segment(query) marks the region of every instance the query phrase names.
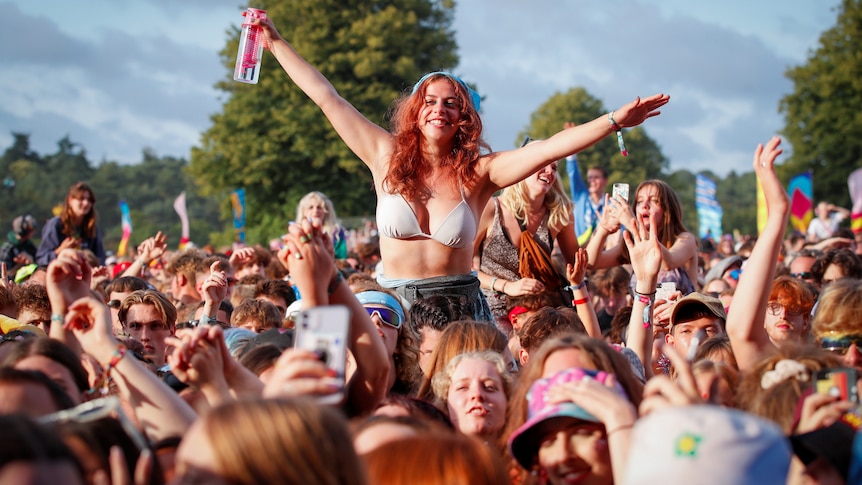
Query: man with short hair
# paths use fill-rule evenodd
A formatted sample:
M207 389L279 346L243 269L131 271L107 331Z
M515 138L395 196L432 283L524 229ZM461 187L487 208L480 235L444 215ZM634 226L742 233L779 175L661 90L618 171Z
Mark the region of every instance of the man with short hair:
M697 337L702 340L716 335L723 334L727 316L722 303L719 299L696 292L688 295L678 300L671 313L669 331L665 338L666 343L672 346L681 355L688 356L691 349L693 339L702 331L703 335Z
M209 267L203 265L207 254L196 248L190 248L182 251L173 256L166 267L166 272L171 276L170 287L171 297L176 301L178 307L186 307L193 306L204 299L200 292L200 287L209 273Z
M118 315L126 333L139 342L144 346L144 357L148 358L157 369L165 365L167 346L165 338L174 335L177 317L177 310L165 295L155 290L137 290L128 295L122 302Z
M35 232L37 221L30 215L21 215L12 220L12 231L8 233L7 240L0 248L0 262L5 262L7 267L8 274L14 274L15 270L19 267L34 263L37 248L32 241L32 237Z

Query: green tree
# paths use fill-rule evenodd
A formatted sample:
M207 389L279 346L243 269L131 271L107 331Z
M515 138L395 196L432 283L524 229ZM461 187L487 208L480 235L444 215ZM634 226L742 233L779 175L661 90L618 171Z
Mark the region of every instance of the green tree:
M862 2L858 0L843 0L837 11L836 25L821 34L818 47L811 52L806 63L788 70L785 75L794 83L794 90L780 101L780 110L785 116L784 135L793 146L793 154L780 170L785 181L797 173L812 169L815 201L826 200L850 208L850 202L847 187L847 177L857 167L862 156L862 138L858 135L862 129L862 31Z
M646 179L659 177L668 166L668 161L655 141L648 136L642 126L631 129L625 129L623 134L629 155L625 158L620 153L616 136L610 136L578 154L579 165L583 171L592 166L601 166L608 170L610 184L617 182L626 182L634 185ZM609 112L602 102L587 92L583 87L570 89L567 93L555 93L533 113L528 128L518 135L518 144L527 136L536 139L547 138L560 131L566 122L583 124ZM565 174L565 168L561 163L560 171Z
M245 85L231 80L238 42L238 28L234 30L221 56L230 75L216 86L230 95L221 113L212 116L212 127L204 133L199 147L193 148L190 169L205 194L218 194L240 187L245 187L249 233L262 240L283 233L299 199L309 191L318 190L331 196L339 215L365 215L373 213L375 202L370 173L338 137L319 109L285 74L271 54L264 57L259 85ZM261 8L265 8L285 39L309 62L323 73L334 85L340 94L371 120L382 125L391 102L424 72L456 66L458 62L451 25L455 3L450 0L399 0L377 1L341 0L287 0L278 2L257 2Z

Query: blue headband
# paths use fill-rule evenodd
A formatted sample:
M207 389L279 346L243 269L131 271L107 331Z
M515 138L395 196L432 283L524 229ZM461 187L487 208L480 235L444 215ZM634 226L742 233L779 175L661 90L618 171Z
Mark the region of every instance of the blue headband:
M378 291L364 291L355 295L361 304L366 305L382 305L392 310L399 315L402 322L406 320L403 308L398 299L387 293Z
M411 94L415 94L417 91L420 85L430 77L436 75L443 75L461 84L469 93L471 101L477 113L480 109L481 98L479 94L471 88L460 78L451 73L444 71L437 71L426 74L418 81L413 86Z

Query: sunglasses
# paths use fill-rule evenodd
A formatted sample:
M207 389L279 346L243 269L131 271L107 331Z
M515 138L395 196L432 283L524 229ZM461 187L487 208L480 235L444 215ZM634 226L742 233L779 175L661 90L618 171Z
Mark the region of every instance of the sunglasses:
M801 279L813 279L814 277L812 273L810 272L801 272L797 273L791 273L790 276Z
M730 278L736 281L738 281L742 273L742 269L734 269L729 272L729 274Z
M380 320L380 321L389 326L396 329L400 329L403 323L399 314L391 309L383 307L364 307L371 318L376 314Z
M114 299L107 302L107 306L110 308L115 309L119 309L121 305L121 300L115 299Z
M862 349L862 334L846 334L848 335L836 336L822 336L818 338L821 348L828 351L842 355L846 354L852 345L855 343L858 349Z
M199 320L188 320L190 321L178 322L176 324L176 330L182 329L186 329L195 328L200 326ZM230 328L230 324L225 322L219 321L215 321L214 324L226 329Z

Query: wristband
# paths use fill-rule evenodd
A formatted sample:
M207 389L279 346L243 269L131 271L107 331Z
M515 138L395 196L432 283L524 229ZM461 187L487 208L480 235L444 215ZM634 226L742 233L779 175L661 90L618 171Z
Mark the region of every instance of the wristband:
M64 315L60 314L52 314L50 319L52 323L57 322L62 324L64 321Z
M582 298L584 299L574 300L572 302L573 306L576 306L585 304L589 302L589 299L587 298Z
M573 291L577 289L581 289L585 287L586 285L586 280L583 280L581 283L575 286L571 285L567 286L562 289L566 290Z
M644 328L648 328L651 324L652 317L651 310L651 305L654 299L656 293L645 294L635 291L634 292L637 301L645 305L642 315L642 322Z
M217 319L213 317L211 317L207 315L202 315L199 320L199 325L212 325L217 323Z
M490 286L490 290L496 293L497 293L497 291L495 287L495 285L498 279L497 277L493 277Z
M333 279L330 283L327 289L327 292L330 296L344 280L343 273L337 269L336 274Z
M622 129L616 122L613 117L613 110L608 115L608 120L613 131L615 131L617 135L618 142L619 148L621 155L625 157L628 155L626 147L625 147L622 135Z

